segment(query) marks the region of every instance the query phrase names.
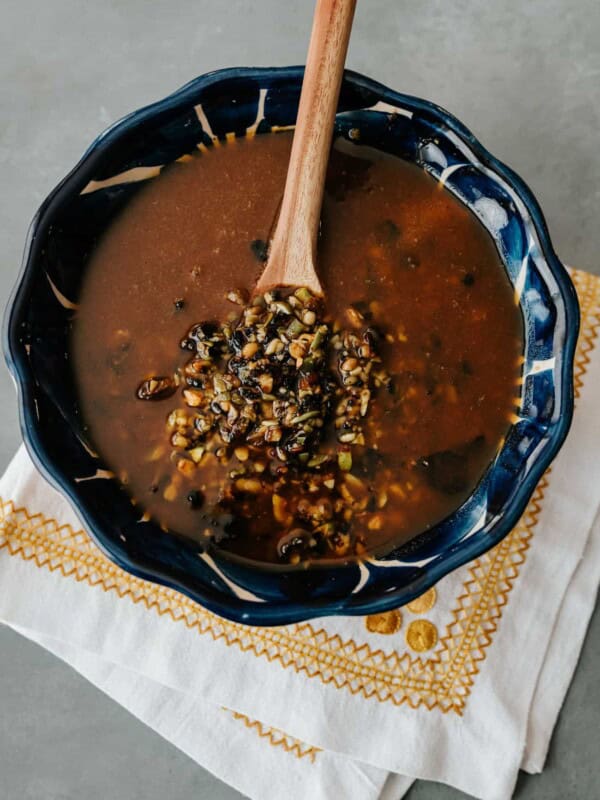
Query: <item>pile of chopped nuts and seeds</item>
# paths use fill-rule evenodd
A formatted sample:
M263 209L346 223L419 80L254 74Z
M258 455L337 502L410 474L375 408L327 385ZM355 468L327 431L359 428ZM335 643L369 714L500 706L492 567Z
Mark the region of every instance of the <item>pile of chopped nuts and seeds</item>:
M218 507L210 510L212 518L225 514L229 522L224 533L209 532L210 538L218 542L230 535L244 535L240 520L251 519L267 502L273 527L279 532L277 550L280 560L293 564L312 557L349 555L364 552L364 542L349 535L353 514L380 509L385 503L385 497L371 498L361 479L353 473L353 448L366 449L363 429L373 395L379 387L391 384L378 353L379 332L368 324L356 306L348 310L348 328L326 316L321 301L304 286L293 290L272 290L247 302L247 295L240 291L229 292L228 300L244 308L229 323L196 323L180 343L181 350L191 352L188 362L172 377L150 377L139 386L137 394L142 400L165 399L180 390L184 404L167 415L167 430L179 472L191 479L211 457L228 464L233 455L238 463L229 473L230 482L221 489ZM202 508L198 491L188 494L191 507ZM375 515L368 525L376 529L382 523Z

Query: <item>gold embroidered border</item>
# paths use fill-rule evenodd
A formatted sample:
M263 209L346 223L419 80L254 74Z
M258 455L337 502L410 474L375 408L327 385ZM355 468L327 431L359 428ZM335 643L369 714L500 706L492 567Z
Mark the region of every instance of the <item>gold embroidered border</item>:
M316 630L309 622L284 628L252 628L222 619L174 591L130 576L105 558L84 533L37 514L31 516L25 508L16 509L10 500L0 505L0 547L26 560L34 560L37 565L129 598L204 634L282 665L367 698L375 697L381 701L390 700L397 705L406 703L415 708L422 704L429 708L461 712L472 680L504 605L536 523L547 481L540 484L521 522L503 542L471 565L467 582L453 612L453 621L432 655L425 659L395 652L385 653L329 633L323 628ZM464 616L470 606L471 616Z
M107 560L82 531L14 506L11 501L0 502L0 548L42 567L118 594L196 630L224 643L281 665L364 697L417 707L462 713L472 685L523 562L538 519L547 482L546 476L538 486L521 520L513 531L495 548L470 565L467 580L452 612L452 620L430 656L426 659L403 653L374 650L366 643L360 645L304 623L283 628L252 628L225 620L209 612L173 590L140 580L124 572ZM576 359L576 386L580 390L599 328L600 315L600 281L584 273L573 272L573 278L581 299L582 323Z
M578 270L568 270L575 287L580 305L581 324L574 369L574 384L575 398L579 397L583 384L583 380L590 361L590 353L594 348L600 327L600 278Z
M243 722L246 727L253 730L262 738L268 741L272 746L281 747L287 752L299 759L307 757L313 764L318 753L322 752L321 748L314 747L290 736L279 729L269 727L258 721L251 719L245 715L230 709L223 709L229 712L233 718Z

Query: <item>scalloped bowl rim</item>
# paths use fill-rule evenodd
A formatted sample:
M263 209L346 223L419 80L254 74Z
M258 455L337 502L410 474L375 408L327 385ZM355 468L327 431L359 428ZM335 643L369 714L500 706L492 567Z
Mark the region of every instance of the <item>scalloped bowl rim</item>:
M136 577L163 585L183 593L222 616L241 623L257 625L281 625L329 615L361 615L391 610L411 601L458 567L477 558L497 544L511 531L524 511L536 485L564 442L571 424L573 409L573 359L579 328L578 303L573 285L564 266L554 251L542 210L529 187L514 171L490 153L458 119L435 103L395 91L357 72L346 70L344 78L357 86L386 97L399 105L404 103L438 116L442 122L468 144L480 161L499 175L514 189L528 211L539 238L541 251L557 283L565 309L566 323L561 374L564 403L563 414L553 426L549 444L531 467L504 514L485 539L472 537L422 572L417 579L393 591L364 599L348 597L274 603L251 603L236 596L215 596L184 585L163 572L154 569L150 572L121 558L106 545L101 530L70 484L64 470L45 449L38 435L31 388L34 376L15 345L17 337L16 324L26 300L26 290L34 272L30 264L31 251L38 229L65 191L79 191L91 177L103 145L114 141L133 124L149 120L159 112L173 109L199 90L231 78L259 79L267 75L297 79L303 73L304 66L282 67L233 67L210 72L193 79L166 97L132 112L114 123L96 137L73 168L54 188L40 206L29 227L20 271L6 307L2 336L5 359L17 387L20 428L29 454L37 468L52 486L68 498L72 507L96 545L113 563Z

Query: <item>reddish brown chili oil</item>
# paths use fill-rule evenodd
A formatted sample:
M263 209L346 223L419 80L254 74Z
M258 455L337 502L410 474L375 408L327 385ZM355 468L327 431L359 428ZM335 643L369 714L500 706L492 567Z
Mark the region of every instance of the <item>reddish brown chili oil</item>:
M477 484L507 431L517 389L523 328L517 304L492 239L471 212L417 166L355 146L333 151L326 190L318 262L331 318L343 320L352 305L381 333L380 355L392 381L375 392L369 407L364 446L354 449L352 474L364 483L366 501L343 527L349 549L325 547L310 556L328 558L385 551L435 524L459 506ZM178 346L194 322L226 320L233 310L227 295L232 289L254 290L282 195L292 136L282 133L235 141L171 166L142 188L103 236L87 267L72 339L74 372L90 439L138 504L166 529L205 543L210 539L232 553L264 561L289 561L277 544L287 532L274 520L271 498L239 494L239 517L229 503L227 515L219 504L241 462L231 446L207 459L187 476L177 469L166 428L167 415L183 403L179 397L144 403L135 394L142 378L171 375L190 358ZM303 496L316 503L322 495L311 497L308 484L286 491L292 509ZM265 470L275 468L266 455Z

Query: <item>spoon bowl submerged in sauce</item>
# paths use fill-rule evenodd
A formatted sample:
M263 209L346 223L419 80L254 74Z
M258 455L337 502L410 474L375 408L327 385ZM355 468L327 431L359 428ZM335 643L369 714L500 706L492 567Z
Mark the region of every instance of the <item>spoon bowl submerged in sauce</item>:
M236 70L201 78L157 106L134 114L97 142L79 166L42 207L26 256L26 267L7 320L8 358L21 389L24 435L40 466L76 505L92 535L117 563L139 575L175 586L222 615L258 624L277 624L316 615L384 610L408 601L455 566L481 553L507 533L569 428L572 394L571 368L578 316L571 286L553 252L537 204L520 180L496 161L453 118L428 103L399 95L357 75L346 74L336 125L337 148L325 204L319 256L332 319L354 306L357 314L381 314L392 370L413 380L434 425L424 423L422 410L410 424L411 383L374 400L368 419L382 417L384 452L419 444L392 467L398 473L408 465L420 485L403 476L401 490L409 483L441 501L424 524L405 501L395 509L387 491L389 513L403 511L405 528L367 527L380 509L360 510L377 556L333 565L329 558L309 569L284 562L267 570L227 539L205 557L186 523L193 510L162 497L168 482L148 498L148 477L159 462L137 460L136 454L152 451L152 430L164 438L164 420L175 396L158 403L143 403L134 395L141 378L173 374L186 354L176 345L193 323L226 319L232 308L227 291L254 286L285 175L286 135L241 138L208 152L213 137L292 125L301 77L300 70ZM241 164L248 177L244 201L251 213L245 230L235 220L237 169ZM388 165L364 146L403 157L390 168L407 174L385 186ZM126 229L146 202L154 211L153 224ZM96 383L80 369L96 339ZM461 227L472 248L481 248L474 263L466 266ZM174 221L181 237L177 253L164 244ZM220 187L207 194L194 179L202 173L205 188L212 169ZM131 181L154 175L165 163L174 165L147 186ZM482 390L467 403L462 391L479 380ZM495 426L490 434L476 430L488 411ZM524 342L517 355L519 311L525 317ZM88 302L93 288L103 312L94 317ZM458 349L452 347L454 331L469 332ZM384 214L374 197L394 197ZM506 381L494 394L494 378L505 369ZM440 237L452 258L438 259ZM402 412L385 413L401 396ZM121 474L122 481L106 478L106 469ZM130 337L144 322L146 337ZM281 148L278 162L266 140ZM445 279L443 292L428 281ZM174 198L182 213L172 216ZM203 153L189 161L198 144ZM159 524L184 535L165 533ZM224 546L239 554L223 556ZM219 463L223 471L241 468Z

